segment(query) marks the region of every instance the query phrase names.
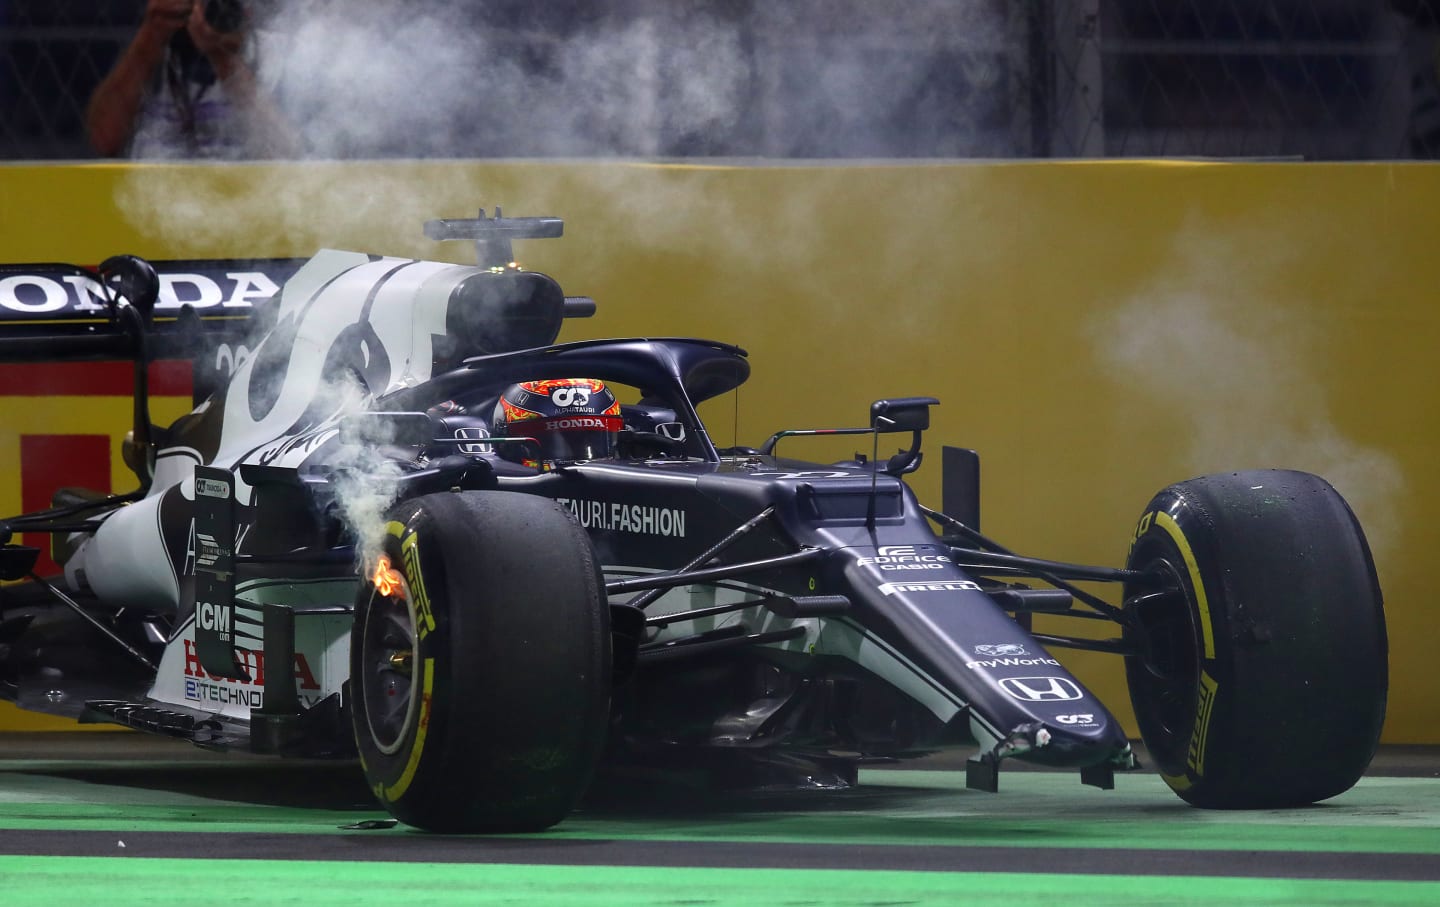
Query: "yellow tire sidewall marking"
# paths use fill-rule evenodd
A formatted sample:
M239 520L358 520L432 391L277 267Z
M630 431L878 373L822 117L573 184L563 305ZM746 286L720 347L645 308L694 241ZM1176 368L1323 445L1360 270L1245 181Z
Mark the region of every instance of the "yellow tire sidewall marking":
M1165 531L1176 545L1185 563L1195 597L1201 628L1204 657L1211 660L1215 659L1215 641L1207 594L1198 567L1193 551L1183 532L1170 514L1164 511L1156 511L1154 523Z
M1218 684L1208 673L1202 670L1199 683L1197 712L1190 742L1187 749L1187 766L1196 778L1201 778L1204 774L1206 749L1208 742L1208 733L1215 703Z
M402 797L413 781L423 750L429 725L433 690L434 658L425 658L423 665L423 683L419 714L416 727L415 736L406 765L399 778L391 785L385 787L383 793L386 800L393 802Z
M415 611L417 643L435 629L435 622L420 572L416 534L407 532L406 524L391 520L386 527L387 533L400 541L403 566L410 593L410 599ZM414 738L406 764L397 780L380 791L384 799L393 802L401 798L412 784L423 752L431 716L434 675L434 657L425 657L423 661L421 694Z
M1193 784L1190 778L1185 775L1176 775L1162 774L1162 778L1174 791L1184 791L1189 789Z
M435 619L420 567L417 536L412 533L401 538L401 550L403 563L416 613L416 632L419 640L423 640L436 629Z
M1196 714L1186 754L1187 775L1161 775L1169 786L1178 791L1188 790L1204 774L1205 754L1218 684L1202 666L1197 693ZM1213 623L1206 591L1192 547L1173 516L1166 511L1154 511L1152 525L1158 527L1169 536L1182 556L1193 590L1201 633L1204 659L1213 661L1216 653ZM1150 515L1142 520L1142 531Z

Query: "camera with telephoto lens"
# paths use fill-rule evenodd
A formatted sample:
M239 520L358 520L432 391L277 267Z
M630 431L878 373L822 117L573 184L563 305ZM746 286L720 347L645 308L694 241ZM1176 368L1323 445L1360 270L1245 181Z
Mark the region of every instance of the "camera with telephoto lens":
M231 33L239 30L244 25L246 16L245 6L243 0L205 0L204 17L208 25L218 32Z

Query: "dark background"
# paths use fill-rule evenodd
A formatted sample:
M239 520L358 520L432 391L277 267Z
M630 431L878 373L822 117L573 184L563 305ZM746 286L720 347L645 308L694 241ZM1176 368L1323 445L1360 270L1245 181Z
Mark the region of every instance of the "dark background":
M694 0L451 0L427 2L396 0L250 0L254 15L284 33L300 10L316 11L369 35L405 65L402 73L367 64L386 55L353 45L360 59L345 59L345 40L307 41L288 92L282 80L278 98L305 124L324 123L327 108L347 108L376 129L336 129L306 137L311 157L510 157L1009 158L1174 156L1376 159L1430 156L1428 113L1440 119L1433 18L1426 0L924 0ZM83 109L91 91L133 34L144 0L0 0L0 160L71 159L91 157L83 129ZM435 42L406 28L426 19L443 25L444 47L431 54Z

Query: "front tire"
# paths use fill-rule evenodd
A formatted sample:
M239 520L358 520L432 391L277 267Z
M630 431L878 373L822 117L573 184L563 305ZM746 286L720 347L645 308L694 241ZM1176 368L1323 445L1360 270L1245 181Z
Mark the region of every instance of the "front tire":
M393 573L387 574L369 562L359 591L351 643L351 720L368 783L391 814L410 825L443 832L523 832L544 829L567 815L583 793L599 757L608 720L611 671L608 607L593 550L583 530L553 500L504 492L449 492L418 497L390 509L382 551Z
M1170 592L1141 584L1126 586L1127 637L1142 653L1125 660L1130 693L1141 735L1167 783L1187 802L1209 808L1269 808L1308 804L1340 794L1357 782L1374 755L1384 717L1388 681L1387 642L1381 595L1371 555L1359 523L1341 496L1325 480L1302 472L1267 470L1206 476L1167 487L1150 501L1136 531L1126 566L1166 576Z

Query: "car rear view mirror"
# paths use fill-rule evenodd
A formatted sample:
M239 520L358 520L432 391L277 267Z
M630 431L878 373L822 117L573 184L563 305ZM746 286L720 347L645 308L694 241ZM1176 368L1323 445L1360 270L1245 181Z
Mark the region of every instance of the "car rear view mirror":
M939 404L938 399L931 397L907 397L877 400L872 404L870 412L870 424L872 429L878 433L889 433L909 431L923 431L928 429L930 424L930 406Z

